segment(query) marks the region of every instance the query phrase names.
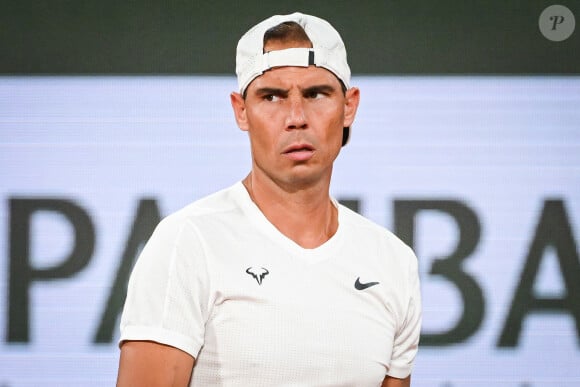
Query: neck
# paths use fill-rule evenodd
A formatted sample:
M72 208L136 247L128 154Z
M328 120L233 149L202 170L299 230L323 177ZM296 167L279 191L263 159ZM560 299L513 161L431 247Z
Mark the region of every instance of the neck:
M331 201L329 194L329 182L324 182L290 192L272 182L262 182L252 172L242 181L251 198L265 216L280 232L293 241L304 248L316 248L330 239L336 232L338 228L338 211Z

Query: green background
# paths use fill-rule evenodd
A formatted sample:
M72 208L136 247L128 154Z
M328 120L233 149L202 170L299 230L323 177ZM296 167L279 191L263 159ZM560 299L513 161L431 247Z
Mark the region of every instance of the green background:
M235 45L240 36L253 25L272 14L299 11L315 14L328 20L340 31L346 44L353 74L580 74L580 1L365 1L203 1L57 1L32 1L1 1L0 9L0 74L9 75L34 74L233 74ZM564 42L550 42L539 32L538 19L543 9L552 4L566 5L576 17L576 31Z

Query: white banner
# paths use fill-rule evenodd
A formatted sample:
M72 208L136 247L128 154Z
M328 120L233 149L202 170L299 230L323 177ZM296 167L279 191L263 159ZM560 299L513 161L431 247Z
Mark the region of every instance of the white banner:
M414 247L420 261L424 307L423 341L413 374L413 386L580 386L580 266L578 248L580 229L580 77L355 77L352 83L361 89L362 102L349 142L336 163L331 193L364 215L394 231ZM0 86L0 285L0 386L114 386L118 359L118 316L125 291L127 274L138 251L157 219L205 195L225 187L244 177L251 167L247 135L236 127L229 101L229 93L237 88L234 77L1 77Z

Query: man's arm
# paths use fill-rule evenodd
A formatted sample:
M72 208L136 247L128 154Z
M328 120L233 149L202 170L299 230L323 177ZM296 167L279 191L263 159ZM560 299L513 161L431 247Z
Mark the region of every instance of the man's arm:
M127 341L122 344L117 382L117 387L187 387L189 384L195 359L190 355L185 352L173 347L149 341Z
M406 377L408 378L402 379L396 378L388 376L386 376L382 384L382 387L410 387L411 376Z

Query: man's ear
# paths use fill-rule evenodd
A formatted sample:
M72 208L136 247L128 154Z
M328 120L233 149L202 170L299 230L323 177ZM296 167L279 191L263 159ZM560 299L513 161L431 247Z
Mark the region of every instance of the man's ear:
M345 96L345 105L344 120L343 127L350 127L354 121L359 104L360 100L360 91L357 87L352 87L346 91Z
M241 130L246 131L248 130L247 116L246 113L245 101L241 94L233 91L230 95L231 104L233 109L235 118L238 126Z

